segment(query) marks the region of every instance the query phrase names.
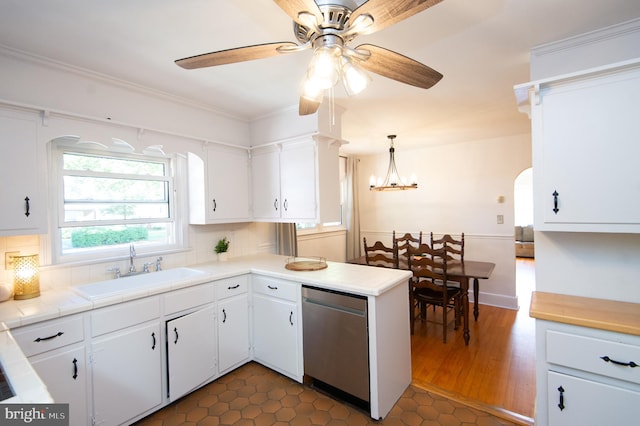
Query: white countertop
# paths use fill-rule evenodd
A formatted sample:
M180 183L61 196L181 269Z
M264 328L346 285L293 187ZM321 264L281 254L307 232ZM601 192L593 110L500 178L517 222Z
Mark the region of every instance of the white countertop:
M0 360L11 382L20 398L14 402L50 402L51 398L35 372L31 367L8 330L14 328L144 297L212 281L249 273L259 274L298 282L318 287L367 296L378 296L400 284L405 284L411 275L409 271L373 267L335 262L327 262L328 268L314 271L292 271L284 268L288 257L269 254L263 254L228 259L230 261L188 266L206 273L195 278L185 279L143 289L123 292L92 300L83 297L74 291L71 286L42 292L40 297L18 301L12 300L0 303Z

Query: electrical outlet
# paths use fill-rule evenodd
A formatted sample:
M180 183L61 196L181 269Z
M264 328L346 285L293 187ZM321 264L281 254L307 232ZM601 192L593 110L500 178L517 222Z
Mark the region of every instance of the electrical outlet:
M497 224L504 224L504 216L502 215L497 215Z
M5 270L10 270L14 269L14 265L13 256L17 256L21 253L18 251L12 251L10 252L5 252Z

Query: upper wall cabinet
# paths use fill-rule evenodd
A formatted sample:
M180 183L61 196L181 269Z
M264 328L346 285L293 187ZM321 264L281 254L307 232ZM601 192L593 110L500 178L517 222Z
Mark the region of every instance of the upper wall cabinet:
M287 222L334 222L340 220L339 150L342 141L315 135L252 150L252 184L253 218L258 221Z
M640 233L640 174L638 167L640 156L640 62L635 61L527 84L516 87L516 93L521 99L526 91L530 100L533 144L534 218L536 230L545 231Z
M247 149L216 145L208 145L201 156L193 153L188 153L189 208L190 224L206 224L236 222L250 221L250 190L249 157Z
M0 235L43 234L47 232L47 211L44 150L44 145L40 146L37 139L38 119L37 114L10 110L0 109L0 149L2 153L0 157L0 200L2 200L2 209L0 209Z

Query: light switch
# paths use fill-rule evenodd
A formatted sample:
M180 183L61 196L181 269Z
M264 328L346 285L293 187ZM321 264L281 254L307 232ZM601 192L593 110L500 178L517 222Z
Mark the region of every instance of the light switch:
M504 216L502 215L497 215L497 224L504 224Z

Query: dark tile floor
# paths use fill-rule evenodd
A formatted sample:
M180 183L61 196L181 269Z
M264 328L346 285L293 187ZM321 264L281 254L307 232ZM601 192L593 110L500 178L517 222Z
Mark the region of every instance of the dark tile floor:
M135 426L206 425L226 425L255 426L278 425L325 425L332 426L343 425L354 426L377 425L413 425L417 426L440 425L511 425L516 424L475 408L413 386L409 387L385 419L376 422L359 409L338 401L307 385L301 384L252 362L222 377L138 422Z

